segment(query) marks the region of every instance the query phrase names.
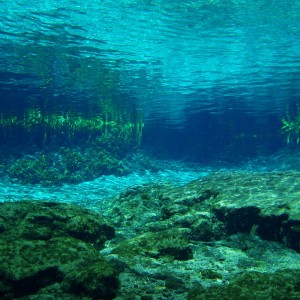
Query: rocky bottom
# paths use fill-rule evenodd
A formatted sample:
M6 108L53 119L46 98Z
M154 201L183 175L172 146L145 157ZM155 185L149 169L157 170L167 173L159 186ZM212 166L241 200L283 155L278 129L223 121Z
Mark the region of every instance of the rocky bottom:
M30 201L4 202L0 204L0 299L114 299L118 300L211 299L300 299L300 172L288 172L251 173L243 172L216 172L180 187L162 183L134 186L122 192L117 196L96 202L93 210L74 205L54 202Z

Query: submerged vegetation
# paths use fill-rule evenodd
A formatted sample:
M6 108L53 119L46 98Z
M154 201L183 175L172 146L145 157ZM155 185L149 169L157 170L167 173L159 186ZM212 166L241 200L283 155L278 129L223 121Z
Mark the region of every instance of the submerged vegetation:
M299 104L297 104L296 113L292 116L289 111L286 112L286 116L283 118L281 118L282 125L281 129L284 134L286 134L286 140L288 144L293 143L299 144L300 140L300 108Z
M51 114L43 113L37 109L28 109L21 118L16 116L6 117L0 116L0 132L1 140L7 142L11 147L23 147L22 151L17 151L17 157L8 160L4 165L5 174L23 183L54 185L66 182L73 183L90 180L105 174L123 175L128 172L122 161L133 151L138 148L141 142L143 125L142 118L135 122L131 121L129 114L104 113L100 116L86 117L70 113L62 114ZM20 156L21 152L25 154Z
M130 116L125 114L121 115L114 113L109 113L105 112L100 115L89 117L85 117L78 114L71 113L59 114L50 114L44 113L40 110L30 108L24 112L23 117L12 116L6 117L0 114L0 134L2 139L7 140L19 138L26 136L34 137L36 141L38 141L40 145L45 146L55 137L62 137L72 144L78 137L88 139L101 135L106 135L113 132L123 132L127 137L127 139L132 139L139 145L141 141L142 135L143 124L141 116L134 122L130 120Z
M34 185L38 183L47 186L60 184L65 182L72 183L77 183L87 180L91 180L102 175L107 174L123 175L127 172L126 168L122 162L123 157L117 156L114 152L111 153L106 150L101 150L97 151L97 148L93 149L92 147L86 152L75 149L61 147L61 148L55 151L34 153L36 154L34 156L30 155L13 160L6 168L7 174L12 178L26 184L30 183Z
M47 47L40 45L32 46L17 45L14 54L23 61L12 72L24 74L24 78L28 78L30 93L21 84L14 86L14 90L8 89L2 97L0 104L0 168L1 174L26 184L30 183L34 184L53 185L67 182L72 183L90 180L105 174L123 175L127 172L123 160L140 146L144 124L142 115L134 103L130 103L126 96L126 92L118 92L118 85L120 74L118 70L114 65L95 57L84 57ZM14 100L5 101L5 98Z

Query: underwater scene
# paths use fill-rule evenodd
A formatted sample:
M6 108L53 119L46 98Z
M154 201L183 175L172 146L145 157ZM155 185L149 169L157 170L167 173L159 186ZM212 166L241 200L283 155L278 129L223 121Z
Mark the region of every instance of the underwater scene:
M198 300L203 299L292 300L300 298L300 0L126 0L80 1L76 0L0 1L0 299L41 300Z

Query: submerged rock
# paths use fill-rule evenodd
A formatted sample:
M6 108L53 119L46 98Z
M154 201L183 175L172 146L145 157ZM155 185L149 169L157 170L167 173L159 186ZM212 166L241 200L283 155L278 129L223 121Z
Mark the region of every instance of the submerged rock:
M247 300L268 299L300 299L300 271L290 270L289 272L283 271L279 271L269 274L254 272L249 272L239 275L228 284L220 286L213 286L207 289L200 288L190 292L187 299L190 300L204 300L227 299L243 299Z
M257 173L225 172L212 174L180 187L175 187L167 183L140 185L126 190L116 197L99 201L95 206L98 210L98 214L75 206L46 202L28 202L6 203L0 205L0 296L4 299L86 299L147 300L238 299L298 299L300 291L299 206L299 173Z
M0 203L0 224L2 224L2 234L19 237L31 240L48 240L55 237L64 237L69 236L83 241L88 243L92 243L96 248L102 248L105 241L114 237L115 232L113 228L104 217L92 211L80 207L52 202L40 202L21 201L19 202L10 202Z
M205 200L205 204L210 206L211 210L219 221L223 222L226 228L226 235L241 232L255 234L264 239L282 242L287 246L300 252L300 183L300 173L295 172L281 173L249 173L233 172L231 173L217 173L186 185L181 191L181 197L193 194L193 198L201 197L204 191L213 191L213 196ZM175 197L176 193L171 191L169 197Z
M3 230L0 235L0 299L13 299L38 295L42 299L48 295L57 299L98 299L114 299L118 285L117 272L111 263L107 262L99 252L105 241L114 237L114 230L103 217L93 212L75 206L46 202L25 202L5 203L0 204L0 218Z
M300 196L299 173L258 173L224 172L209 175L179 188L166 184L152 184L133 187L125 191L115 198L99 203L99 211L111 220L116 228L116 238L102 252L109 260L120 266L120 280L121 284L120 299L205 299L200 295L207 295L208 299L239 299L252 289L258 288L256 295L262 295L262 299L271 299L273 293L285 280L285 275L298 277L300 270L300 255L295 250L299 252ZM296 300L299 290L299 281L295 280L291 282L292 287L287 294ZM218 294L224 286L228 287L228 292ZM267 282L272 286L262 293ZM256 278L257 282L251 285L251 278ZM248 278L249 282L244 284L243 281ZM272 285L272 277L276 279Z
M166 184L152 185L146 185L130 188L104 204L100 203L100 212L110 218L117 228L127 227L126 235L150 231L160 231L175 227L191 229L190 237L194 240L207 241L218 240L229 235L241 232L255 234L264 239L281 242L293 249L300 252L300 185L299 181L300 173L250 173L234 172L222 173L213 174L192 182L184 186L175 188Z

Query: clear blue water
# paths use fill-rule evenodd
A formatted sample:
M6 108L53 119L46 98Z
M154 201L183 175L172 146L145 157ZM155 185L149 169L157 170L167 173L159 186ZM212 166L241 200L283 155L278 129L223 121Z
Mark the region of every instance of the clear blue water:
M2 84L8 88L28 83L40 88L41 82L47 75L52 77L54 90L53 94L63 92L63 85L69 71L64 62L65 57L73 57L79 61L91 58L98 59L120 72L119 88L137 99L148 117L169 117L171 123L182 123L184 119L184 109L207 109L215 113L232 108L233 102L252 113L258 113L285 108L286 102L299 96L299 59L300 3L296 0L260 0L251 2L242 0L226 1L210 0L188 1L136 1L130 0L108 1L70 1L72 0L38 2L30 1L0 1L1 6L0 19L1 70L2 74L11 73L9 77L2 79ZM38 73L34 62L43 51L48 52L46 56L49 60L41 62L49 67L42 76ZM91 78L90 85L85 88L91 91L95 84Z
M99 211L100 203L131 187L157 183L180 186L215 172L289 172L299 178L300 162L300 108L300 0L44 0L0 0L0 203L27 200L64 202ZM257 267L250 260L259 254L261 245L273 251L275 256L269 255L266 266L272 265L269 271L286 267L283 261L296 268L296 252L287 257L282 247L259 243L257 234L293 243L297 232L291 229L287 220L277 238L274 233L289 211L289 194L281 193L288 204L281 205L282 215L255 218L251 231L251 239L243 241L235 259L234 249L239 237L217 242L215 252L212 244L191 243L193 250L193 261L176 263L176 270L159 259L170 251L163 248L151 252L152 267L144 266L147 250L139 264L138 258L121 275L122 294L139 295L151 297L152 292L167 297L173 286L180 298L184 297L186 287L198 288L207 287L213 282L226 283L239 268L252 271ZM61 291L57 282L63 273L54 267L40 272L45 278L38 292ZM117 239L104 250L103 254L118 253L118 241L132 237L133 230L116 227ZM212 210L199 219L207 232L211 231L216 239L223 236L220 219L210 231L209 219L216 219ZM282 117L290 121L297 120L290 138L282 129ZM17 281L21 271L11 283L8 275L3 286L3 294L11 292L4 284L18 283L19 289L30 277ZM193 219L179 213L175 221L180 228ZM190 248L178 249L175 238L175 256L189 256ZM80 282L70 272L66 281L66 288ZM75 292L89 292L89 285L79 284ZM247 224L241 224L242 232L251 223L251 216L246 211ZM133 271L135 284L123 284ZM218 259L217 263L202 251L208 251ZM25 288L25 295L35 292L35 288ZM196 237L199 231L196 224L192 236ZM127 265L126 254L119 265ZM37 231L39 238L48 238L42 232ZM277 198L274 193L274 209L278 207ZM267 233L272 221L276 228ZM229 233L236 226L226 226ZM234 225L238 222L238 216L233 216ZM258 247L250 249L256 239ZM0 231L7 229L1 222ZM289 217L297 215L290 210ZM162 230L166 225L162 224L157 229ZM186 277L190 285L183 284ZM110 251L116 245L117 252ZM144 289L145 282L151 285ZM117 257L110 257L117 263ZM162 281L166 279L166 289Z
M207 175L211 170L195 166L188 168L179 163L168 168L157 173L145 172L135 172L123 177L111 175L102 176L92 181L88 181L73 185L66 184L58 187L45 187L37 185L26 185L0 180L0 185L1 197L0 202L27 200L35 200L52 201L75 204L94 209L97 207L97 202L108 198L116 196L123 191L134 186L140 186L146 184L168 184L176 186L180 186Z
M143 144L146 149L163 158L187 159L198 162L217 160L221 157L241 160L247 156L270 155L285 147L285 139L280 132L280 119L288 109L294 110L300 96L300 0L259 0L255 1L233 0L164 1L160 0L77 1L73 0L51 1L0 1L0 107L2 111L10 113L30 105L44 107L49 111L72 110L85 114L92 114L111 103L125 110L142 115L144 124Z

